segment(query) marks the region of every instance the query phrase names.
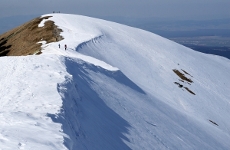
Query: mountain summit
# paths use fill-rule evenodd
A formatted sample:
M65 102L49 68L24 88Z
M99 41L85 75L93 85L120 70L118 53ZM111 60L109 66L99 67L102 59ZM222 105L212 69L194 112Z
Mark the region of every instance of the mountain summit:
M230 149L230 79L230 60L219 56L202 54L152 33L139 29L99 19L76 15L62 14L46 14L0 36L0 55L8 57L0 57L1 63L0 81L1 79L0 96L1 105L0 110L0 149L68 150L121 150L182 149L207 149L211 150L222 149Z

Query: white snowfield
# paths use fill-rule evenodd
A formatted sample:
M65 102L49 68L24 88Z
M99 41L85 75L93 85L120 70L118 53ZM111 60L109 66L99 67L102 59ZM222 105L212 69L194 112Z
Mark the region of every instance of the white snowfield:
M59 42L46 44L43 40L42 55L14 57L0 57L0 104L0 150L113 150L162 150L166 149L185 150L230 150L230 60L219 56L209 55L200 53L149 32L115 23L83 16L63 14L47 14L50 18L42 21L39 27L43 26L45 21L52 20L62 30L61 34L65 39ZM184 74L185 79L181 79L176 73ZM66 43L67 50L63 49Z

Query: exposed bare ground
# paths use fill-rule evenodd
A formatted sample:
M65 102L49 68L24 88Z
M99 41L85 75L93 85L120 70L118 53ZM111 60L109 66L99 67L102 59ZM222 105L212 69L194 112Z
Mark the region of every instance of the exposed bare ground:
M16 28L1 35L0 36L0 56L18 56L27 55L40 54L41 52L41 44L38 44L39 41L46 41L47 43L60 41L64 38L60 36L60 32L62 32L62 30L57 28L57 26L51 21L46 21L44 27L38 27L38 26L43 19L47 19L52 16L48 16L50 17L36 18Z
M190 85L192 85L190 84L194 82L193 81L185 76L185 74L191 76L192 77L189 73L184 70L181 70L186 74L181 73L179 70L175 69L173 69L173 72L178 75L179 78L180 76L179 82L180 80L181 84L177 82L173 82L178 85L179 88L184 88L185 89L190 93L194 95L196 95L194 92L187 87L186 87L182 84L186 83Z
M182 69L182 71L186 74L191 76L192 77L189 73Z
M187 87L184 87L188 92L194 95L197 95Z
M188 78L182 73L178 70L174 69L174 71L173 69L174 73L176 73L181 79L191 83L194 82L192 80ZM187 71L186 74L188 74ZM184 70L184 72L185 72L185 71Z
M210 122L217 126L219 126L217 123L211 120L209 120Z

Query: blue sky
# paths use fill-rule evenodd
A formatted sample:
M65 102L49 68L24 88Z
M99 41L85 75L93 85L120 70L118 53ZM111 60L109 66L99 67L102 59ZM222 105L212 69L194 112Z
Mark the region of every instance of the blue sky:
M0 10L0 18L10 16L22 15L43 14L50 13L54 11L60 11L64 13L78 14L95 17L99 17L101 18L111 16L117 16L137 18L160 18L164 19L187 20L195 20L229 18L230 18L230 0L41 0L37 1L29 0L5 0L1 1Z

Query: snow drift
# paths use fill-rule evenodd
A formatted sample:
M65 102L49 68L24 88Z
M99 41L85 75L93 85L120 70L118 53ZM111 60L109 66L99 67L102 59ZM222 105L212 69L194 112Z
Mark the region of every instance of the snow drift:
M230 79L230 61L222 57L204 54L197 52L152 33L112 22L78 15L56 14L49 14L41 17L52 16L44 20L37 26L42 29L46 21L53 21L56 26L62 30L61 34L63 41L48 43L41 36L42 54L37 56L1 57L1 70L0 75L1 79L0 98L1 102L0 117L0 149L85 149L99 150L106 149L137 149L149 150L156 149L229 149L230 131ZM66 43L67 50L63 49Z

